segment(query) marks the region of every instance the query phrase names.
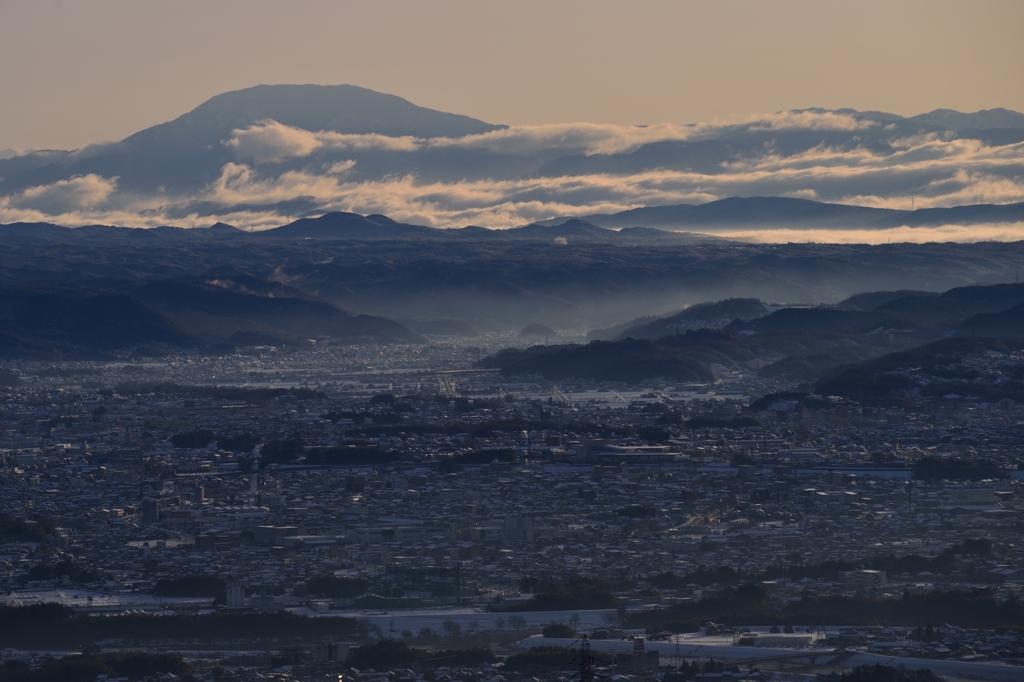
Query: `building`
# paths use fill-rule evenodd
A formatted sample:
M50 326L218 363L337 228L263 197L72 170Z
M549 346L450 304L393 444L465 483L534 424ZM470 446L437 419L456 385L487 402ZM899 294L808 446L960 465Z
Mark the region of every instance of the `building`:
M343 661L347 658L351 644L347 642L336 642L332 640L317 643L314 653L314 663L317 665L325 665L338 662Z
M283 609L274 596L274 595L267 593L264 589L251 597L252 609L260 611L271 611Z
M528 544L532 545L534 541L534 526L532 517L522 516L515 517L507 517L504 522L504 531L505 541L509 544Z
M154 524L159 522L160 512L160 502L158 499L150 498L145 498L142 503L142 522L145 524Z
M659 667L659 655L657 651L651 650L645 650L644 640L640 636L633 639L633 651L629 653L619 653L614 656L614 665L619 674L641 674L655 670Z
M984 506L996 504L996 497L994 491L986 489L957 489L948 491L948 503L952 506Z
M851 571L840 572L839 578L844 581L848 589L860 590L876 588L887 584L887 577L885 571L875 570L855 570Z
M230 609L241 609L245 608L245 595L243 586L236 582L231 582L227 588L226 601L226 606Z

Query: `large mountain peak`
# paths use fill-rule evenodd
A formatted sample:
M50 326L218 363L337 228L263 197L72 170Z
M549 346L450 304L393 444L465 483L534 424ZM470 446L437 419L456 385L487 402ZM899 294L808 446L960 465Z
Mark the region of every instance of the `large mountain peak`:
M324 130L348 134L365 134L374 133L391 136L438 137L456 137L487 132L502 127L462 115L448 113L418 106L402 98L351 85L260 85L217 95L185 114L172 121L146 129L127 138L125 142L140 146L159 146L184 144L218 144L229 137L232 131L270 118L282 124L312 131Z

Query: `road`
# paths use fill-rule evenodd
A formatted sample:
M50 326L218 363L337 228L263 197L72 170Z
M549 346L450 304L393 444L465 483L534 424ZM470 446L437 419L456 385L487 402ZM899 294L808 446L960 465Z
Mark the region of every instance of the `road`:
M885 656L866 652L856 652L842 660L842 668L879 664L891 666L902 666L908 669L931 669L936 675L974 680L999 680L1024 682L1024 667L1006 665L999 663L984 663ZM809 658L813 656L821 666L839 653L834 649L829 647L811 647L804 649L735 646L726 644L699 644L647 641L644 646L649 650L657 650L662 657L710 658L722 661L739 661L777 657L784 658L805 653ZM633 651L633 641L619 640L596 640L591 643L594 650L612 653L624 653ZM516 644L516 648L530 648L543 645L569 647L576 640L548 638L533 636Z

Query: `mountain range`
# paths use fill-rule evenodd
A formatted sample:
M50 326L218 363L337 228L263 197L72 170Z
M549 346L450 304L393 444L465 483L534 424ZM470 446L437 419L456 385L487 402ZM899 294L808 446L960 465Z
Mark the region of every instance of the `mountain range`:
M725 227L740 228L791 227L887 229L904 226L915 227L1024 222L1024 202L1002 205L985 204L911 210L899 210L817 202L804 199L780 197L733 197L698 205L688 204L639 208L608 215L593 215L544 221L548 226L575 220L582 220L604 228L621 228L636 225L671 230L713 229Z
M789 227L850 228L881 229L903 226L916 227L1024 222L1024 203L1001 205L986 204L902 211L833 204L783 197L735 197L697 205L681 205L634 209L617 214L553 219L504 230L489 230L478 226L444 229L399 222L386 216L333 212L314 218L303 218L281 226L252 233L221 222L206 228L130 228L96 225L72 228L46 223L14 223L0 226L0 242L74 241L197 241L232 239L288 239L369 240L414 238L509 241L525 239L589 241L616 243L695 243L738 239L734 236L712 233L723 226L753 228Z
M86 285L63 284L37 285L12 283L0 288L0 357L46 359L104 358L128 350L162 353L177 348L217 354L238 346L297 344L324 339L344 343L369 343L422 342L422 338L401 323L369 315L354 315L276 282L264 281L242 275L233 277L160 279L151 281L99 280Z
M940 292L959 287L1015 281L1024 265L1024 243L842 244L755 244L647 228L612 230L577 220L498 231L476 228L445 230L399 222L382 216L335 213L252 234L221 223L208 228L63 227L50 224L0 225L0 329L8 335L5 354L11 357L110 353L126 346L167 346L215 349L258 343L305 343L308 339L336 342L419 342L422 334L462 337L538 324L574 337L589 329L596 339L657 338L699 328L725 328L738 319L757 324L795 306L834 305L834 312L874 314L900 297L907 299L891 315L915 320L917 315L983 313L996 317L976 319L977 330L1012 324L1010 307L983 309L970 301L939 297Z
M825 382L826 395L897 397L894 388L906 389L907 381L893 383L886 375L891 374L895 363L910 375L919 370L923 358L941 380L922 384L927 393L962 382L961 390L980 391L968 374L956 379L942 373L942 350L958 349L975 353L995 349L1004 354L1024 344L1024 284L959 287L939 294L927 292L869 292L830 306L774 307L753 299L731 300L698 305L658 321L648 322L626 329L613 341L594 340L587 344L548 345L504 350L480 361L479 366L500 369L505 375L538 375L551 381L572 378L633 383L658 378L688 382L713 382L719 373L715 367L749 372L755 370L767 378ZM986 395L1009 397L1024 394L1020 389L993 385ZM867 310L860 307L869 300L877 304Z
M910 117L872 111L809 109L777 112L720 123L625 125L592 124L500 125L420 107L401 98L347 85L264 85L218 95L188 113L125 138L72 151L46 150L0 155L0 223L52 223L68 225L191 226L223 222L246 230L272 228L335 213L384 216L406 226L507 228L577 218L602 228L645 227L703 231L772 227L831 230L1020 223L1024 184L1024 115L1001 108L969 113L941 110Z

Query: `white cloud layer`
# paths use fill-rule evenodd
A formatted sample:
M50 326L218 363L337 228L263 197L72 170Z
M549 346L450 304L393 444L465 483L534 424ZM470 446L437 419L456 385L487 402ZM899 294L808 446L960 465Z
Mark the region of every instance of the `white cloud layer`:
M272 120L266 120L244 129L235 129L230 139L224 144L232 149L238 158L258 162L276 162L287 158L307 156L323 144L315 133L284 125Z
M785 155L769 144L763 150L709 171L658 169L619 174L594 172L548 177L527 174L511 180L467 173L462 179L429 180L414 169L365 180L363 155L372 152L416 153L433 150L473 150L517 156L595 154L626 153L650 142L713 139L741 126L760 131L787 130L844 131L852 135L884 125L833 112L802 111L689 126L661 124L640 127L584 123L518 126L457 139L396 137L306 131L269 120L235 131L225 143L236 159L221 168L218 178L194 196L141 195L118 190L117 179L90 174L31 188L0 199L0 222L49 221L72 225L101 223L141 226L207 224L220 220L253 230L273 227L298 218L280 205L316 206L314 214L336 210L385 214L397 220L441 227L476 225L501 229L551 217L611 213L643 206L702 203L730 196L786 196L867 206L903 209L1024 201L1024 143L990 146L975 140L923 134L894 141L890 148L848 145L841 148L822 145ZM734 236L765 241L963 241L1024 239L1024 224L971 227L903 228L892 230L789 230L731 231Z
M89 174L84 176L78 176L46 185L31 187L12 197L0 199L0 207L8 206L18 209L37 210L44 214L59 215L84 209L93 209L104 203L115 191L117 178L107 179L95 174Z
M823 229L798 230L794 229L773 229L738 231L728 233L727 237L759 243L827 243L860 244L958 242L962 243L1019 241L1024 238L1024 222L978 225L946 225L935 227L899 227L876 230L854 229L829 230Z

